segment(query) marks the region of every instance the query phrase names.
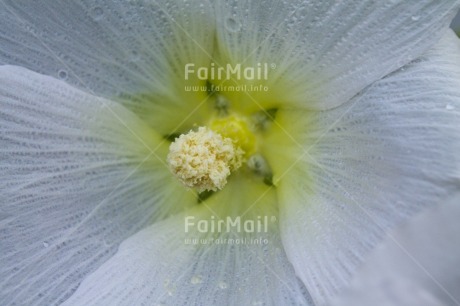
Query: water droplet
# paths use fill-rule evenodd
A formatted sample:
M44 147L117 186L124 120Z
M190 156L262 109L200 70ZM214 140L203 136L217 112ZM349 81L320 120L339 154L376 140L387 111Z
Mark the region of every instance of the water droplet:
M65 70L59 70L58 73L58 77L63 80L67 79L68 74L67 73Z
M228 31L233 32L237 32L241 29L241 25L238 21L231 17L229 17L225 22L225 27Z
M227 283L226 283L222 281L218 283L218 287L221 289L227 289L228 287Z
M92 10L92 15L95 20L100 20L102 17L104 13L103 9L100 7L94 7Z
M46 240L45 242L44 240L43 245L45 248L49 247L49 244Z
M449 104L448 103L445 107L446 110L454 110L455 108L453 105Z
M138 52L139 51L133 50L131 52L131 60L134 61L138 61L140 58L140 56Z
M411 17L412 21L418 21L420 18L420 16L415 16L415 15Z
M194 285L202 283L202 277L199 275L195 276L192 277L190 282L192 283L190 284L194 284Z
M173 296L176 290L176 286L170 283L172 282L168 279L167 278L164 282L164 286L168 295L171 296Z

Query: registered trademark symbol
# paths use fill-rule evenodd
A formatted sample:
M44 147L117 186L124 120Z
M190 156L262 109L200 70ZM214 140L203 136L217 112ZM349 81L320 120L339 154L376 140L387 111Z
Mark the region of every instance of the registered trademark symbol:
M277 64L273 63L271 64L270 65L271 70L272 69L276 69L276 65Z
M277 218L274 216L271 217L271 222L276 222Z

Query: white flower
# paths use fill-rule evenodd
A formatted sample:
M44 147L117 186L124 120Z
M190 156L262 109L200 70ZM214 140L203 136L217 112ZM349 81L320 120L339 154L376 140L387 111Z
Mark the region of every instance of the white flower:
M460 193L457 193L438 206L421 214L403 226L390 233L383 243L378 246L355 277L351 286L342 296L334 301L334 306L351 305L374 305L378 306L389 305L422 305L426 306L455 305L460 304L460 293L458 289L460 281L460 272L457 268L460 262L460 225L458 221L460 217Z
M377 1L373 0L328 1L96 1L92 3L48 1L9 1L0 4L0 116L0 299L4 305L109 305L275 305L322 304L346 286L363 260L388 230L428 206L435 205L460 186L460 42L448 27L460 3L456 0ZM230 168L217 173L219 192L198 194L182 185L169 170L167 160L171 140L200 127L211 128L225 144L233 143L235 152L224 164ZM208 75L208 81L202 79L197 69L224 67L228 64L270 69L257 80L234 78L221 84ZM252 91L187 91L188 86L210 87L223 85L248 85L269 90ZM244 230L217 230L220 221L241 217ZM245 159L243 167L232 166L232 157ZM201 156L196 160L201 170L205 163Z

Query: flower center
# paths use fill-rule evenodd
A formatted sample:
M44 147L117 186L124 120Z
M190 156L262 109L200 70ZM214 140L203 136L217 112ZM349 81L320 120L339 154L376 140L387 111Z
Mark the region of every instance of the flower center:
M206 191L215 191L220 190L226 185L228 176L234 171L241 167L249 155L255 153L256 142L256 138L250 130L247 123L242 119L234 115L218 118L210 120L209 127L199 127L197 131L192 130L187 133L180 136L170 145L170 150L167 159L170 168L173 174L178 178L181 183L187 187L196 189L200 193Z
M224 187L229 176L244 165L244 169L239 170L240 174L235 178L248 175L253 176L252 181L257 180L267 185L273 185L271 168L260 151L263 147L263 140L275 116L276 109L272 109L250 112L245 116L238 112L231 110L231 103L222 95L218 93L213 93L215 113L201 126L179 136L170 134L175 137L170 146L167 162L172 174L186 187L195 189L200 196L208 196Z

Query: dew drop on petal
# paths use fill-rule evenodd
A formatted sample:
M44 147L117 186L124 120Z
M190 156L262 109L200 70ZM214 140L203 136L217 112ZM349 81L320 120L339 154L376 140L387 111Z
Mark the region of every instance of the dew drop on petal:
M231 17L230 17L226 19L225 24L225 28L230 32L237 32L241 29L241 25L238 21Z
M94 7L91 12L92 16L95 20L100 20L103 16L104 12L102 8L100 7Z
M218 287L221 289L227 289L228 287L227 283L226 283L222 281L218 283Z
M448 103L445 107L446 110L454 110L455 108L453 105L449 104Z
M67 71L63 70L59 70L58 73L58 77L63 80L66 80L68 75Z
M190 282L192 283L190 284L194 284L194 285L202 283L202 277L199 275L194 276L192 277Z
M307 9L304 7L301 7L297 8L294 12L294 16L298 18L303 18L306 14L307 16Z
M164 287L166 290L166 291L169 296L173 296L176 291L176 289L175 285L173 285L169 279L166 279L164 282Z
M137 61L141 58L140 57L139 53L135 50L134 50L132 51L131 52L131 60L133 61Z
M411 17L412 21L418 21L420 18L420 16L417 16L415 15Z
M45 242L44 240L43 245L45 248L49 247L49 244L46 240Z

